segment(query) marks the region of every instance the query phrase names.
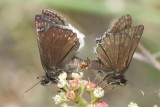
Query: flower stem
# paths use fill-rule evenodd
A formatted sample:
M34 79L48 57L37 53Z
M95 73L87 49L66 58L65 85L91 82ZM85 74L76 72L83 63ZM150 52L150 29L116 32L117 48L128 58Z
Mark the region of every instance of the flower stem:
M75 101L76 103L81 105L85 106L89 103L80 96L78 96Z

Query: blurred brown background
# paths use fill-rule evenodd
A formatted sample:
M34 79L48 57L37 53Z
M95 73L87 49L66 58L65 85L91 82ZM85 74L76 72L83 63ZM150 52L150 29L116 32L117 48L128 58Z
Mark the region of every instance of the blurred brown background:
M58 11L64 16L66 20L86 35L85 40L86 47L79 54L82 58L97 59L93 53L93 49L96 45L95 38L103 35L103 34L108 28L111 22L115 19L127 13L132 15L134 25L143 24L145 28L141 41L142 44L147 50L150 54L145 58L140 50L139 53L140 57L137 56L133 59L129 69L126 74L126 78L134 84L145 92L144 98L134 87L129 84L123 87L119 87L109 92L105 95L104 100L112 107L126 107L131 101L135 102L142 107L152 107L156 104L160 107L160 90L158 91L160 87L160 68L159 63L160 59L159 55L160 47L160 0L78 0L41 0L37 1L25 0L1 0L0 3L0 107L59 107L59 105L54 105L52 98L56 93L55 85L51 85L46 87L39 85L32 89L25 95L23 99L21 98L24 92L39 80L36 79L37 76L43 75L43 70L41 66L38 49L35 26L34 23L34 18L36 14L40 14L42 9L46 8L50 8L54 9ZM156 61L149 63L140 59L146 58L150 57Z

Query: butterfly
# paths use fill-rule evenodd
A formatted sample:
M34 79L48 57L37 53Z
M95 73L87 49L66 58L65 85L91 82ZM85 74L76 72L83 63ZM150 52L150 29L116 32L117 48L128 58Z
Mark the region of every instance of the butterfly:
M36 15L35 18L35 23L37 34L37 38L39 49L41 63L45 72L45 75L43 76L41 81L40 81L42 85L46 85L49 83L57 83L58 81L58 75L63 72L69 70L69 68L66 68L67 65L72 59L76 54L76 52L80 50L80 48L82 48L84 44L84 39L83 41L84 36L83 34L79 32L72 26L65 21L63 17L53 10L49 9L43 9L41 15Z
M128 68L130 64L133 57L133 55L136 49L143 32L144 28L144 25L132 26L132 19L130 15L128 14L125 15L121 16L113 25L113 27L106 32L105 33L102 37L96 39L97 45L95 48L95 53L99 60L99 62L103 69L102 71L104 71L105 75L102 81L106 80L109 83L107 84L115 85L119 85L121 86L126 84L127 82L127 81L124 76L124 75Z

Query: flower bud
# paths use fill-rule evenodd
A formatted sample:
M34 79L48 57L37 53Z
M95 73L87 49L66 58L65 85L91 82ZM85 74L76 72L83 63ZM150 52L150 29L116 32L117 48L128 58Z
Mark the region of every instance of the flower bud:
M104 101L100 101L94 106L97 107L108 107L108 106Z
M74 89L72 90L78 89L80 84L79 85L79 80L75 79L74 80L70 80L69 83L69 84L70 89Z
M86 85L86 89L87 91L91 91L95 89L96 85L96 84L92 82L88 82Z
M71 78L77 79L81 79L83 76L83 72L73 72L71 76L73 77Z
M63 88L67 83L67 81L66 80L60 79L58 82L57 86L60 88Z
M58 79L62 80L61 79L65 80L67 77L67 73L65 72L61 72L63 73L59 74Z
M75 96L74 91L71 90L66 93L66 98L70 100L74 100Z

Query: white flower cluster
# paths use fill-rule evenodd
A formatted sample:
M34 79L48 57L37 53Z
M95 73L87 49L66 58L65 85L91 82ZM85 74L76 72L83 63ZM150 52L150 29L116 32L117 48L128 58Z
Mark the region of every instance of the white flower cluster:
M131 102L128 106L129 107L140 107L135 103Z
M73 79L68 81L67 80L67 74L67 73L65 72L61 73L58 77L58 81L57 85L59 88L63 88L65 90L64 92L60 92L59 94L54 97L53 98L55 102L55 104L60 104L61 102L61 107L70 107L65 103L62 101L74 101L77 97L80 100L84 99L82 97L82 96L85 90L86 91L93 97L91 97L91 101L100 101L97 99L99 99L104 96L104 92L103 88L97 86L96 83L84 80L82 80L83 74L83 72L73 72L71 75ZM98 105L105 105L101 107L108 107L105 102L99 102L95 103L95 102L93 104L88 103L87 107L100 107L95 105L97 104ZM78 92L80 93L77 93Z
M93 92L94 96L98 98L105 96L104 95L104 90L100 87L96 87Z
M58 104L62 102L62 101L66 101L67 100L65 96L65 93L64 92L60 92L59 94L54 97L52 97L54 100L56 105L57 104Z
M60 88L62 88L66 86L67 82L66 77L67 79L67 74L68 73L65 72L61 73L58 77L59 81L58 79L58 84L56 85ZM83 76L83 72L73 72L72 74L72 78L77 79L81 79Z

